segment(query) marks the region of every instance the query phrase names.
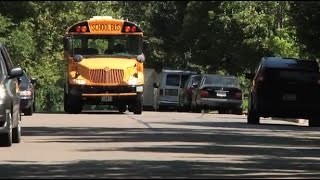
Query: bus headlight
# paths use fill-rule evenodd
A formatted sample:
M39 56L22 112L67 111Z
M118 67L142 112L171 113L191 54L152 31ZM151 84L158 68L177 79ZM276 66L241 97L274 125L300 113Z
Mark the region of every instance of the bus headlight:
M77 83L76 84L82 85L86 84L86 80L82 79L72 79L73 83Z
M138 78L134 77L130 77L128 81L128 84L131 85L137 85L138 83Z

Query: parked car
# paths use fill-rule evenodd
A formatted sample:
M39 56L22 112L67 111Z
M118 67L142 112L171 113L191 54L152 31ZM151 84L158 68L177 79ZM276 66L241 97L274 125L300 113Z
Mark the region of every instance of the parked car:
M19 92L18 77L22 76L22 69L19 67L14 67L11 59L4 45L0 43L0 146L10 146L14 143L19 143L21 139L21 127L20 104L20 99L18 93Z
M192 95L196 85L198 84L202 77L202 75L191 75L184 84L181 85L181 89L179 94L178 111L182 111L187 112L191 110Z
M230 113L242 115L243 111L242 107L243 99L243 94L238 79L234 76L217 75L211 74L205 74L202 78L198 85L193 86L197 88L194 91L191 106L191 111L196 112L200 112L202 109L207 110L218 110L218 113Z
M22 113L24 113L24 115L30 116L34 113L35 109L35 87L36 79L34 78L29 77L26 72L27 71L23 71L23 75L24 76L20 77L20 86L19 84L20 92L20 108Z
M160 80L154 83L153 82L154 89L155 87L154 96L154 105L153 107L156 111L171 108L177 109L179 94L181 84L184 84L189 77L193 74L197 74L197 72L192 71L178 70L164 69L160 74L159 79Z
M246 74L247 78L252 79L252 86L249 95L248 111L247 122L251 124L260 124L260 117L296 118L309 119L309 126L320 126L320 77L319 66L316 61L306 60L301 60L293 58L265 57L261 61L255 73L250 73Z

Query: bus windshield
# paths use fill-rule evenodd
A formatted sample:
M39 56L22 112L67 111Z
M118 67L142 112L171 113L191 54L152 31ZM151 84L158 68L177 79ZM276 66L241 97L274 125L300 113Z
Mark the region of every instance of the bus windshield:
M71 39L71 55L76 54L80 54L86 56L90 55L109 56L136 56L142 54L142 35L93 35L81 34L79 35L73 35Z

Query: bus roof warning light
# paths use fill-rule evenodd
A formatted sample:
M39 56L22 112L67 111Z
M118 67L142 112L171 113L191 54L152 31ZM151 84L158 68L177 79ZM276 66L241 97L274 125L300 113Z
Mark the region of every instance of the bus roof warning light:
M112 16L92 16L94 17L90 18L91 19L113 19Z

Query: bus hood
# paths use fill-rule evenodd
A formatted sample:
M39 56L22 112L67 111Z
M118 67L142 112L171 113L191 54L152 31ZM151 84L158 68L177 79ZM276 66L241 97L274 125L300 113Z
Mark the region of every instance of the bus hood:
M138 72L136 64L137 62L135 58L113 58L107 57L109 58L84 58L77 66L77 70L79 74L82 78L86 79L86 84L89 85L129 85L127 84L136 85L143 84L143 72ZM137 74L138 78L134 79Z
M85 58L78 64L81 66L85 67L89 69L104 69L107 67L111 69L126 69L132 67L134 67L136 63L136 59L134 58L112 58L108 57L110 58Z

